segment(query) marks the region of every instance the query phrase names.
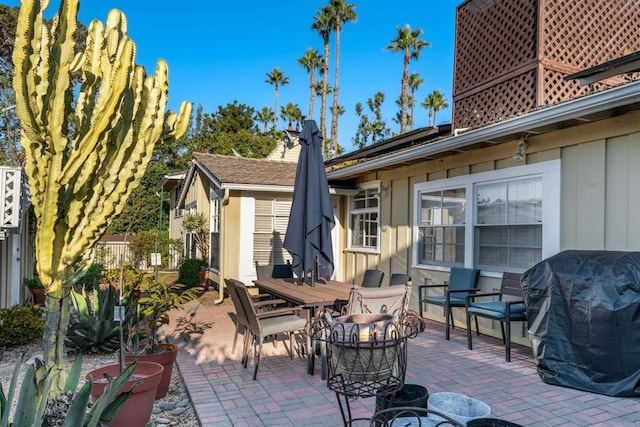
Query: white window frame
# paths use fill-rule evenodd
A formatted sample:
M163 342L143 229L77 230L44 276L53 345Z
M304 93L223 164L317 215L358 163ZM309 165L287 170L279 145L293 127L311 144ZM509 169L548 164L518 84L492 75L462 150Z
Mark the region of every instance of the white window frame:
M214 271L219 272L222 258L221 250L216 254L218 267L214 267L213 243L212 234L218 234L218 244L221 244L221 231L220 226L222 201L217 191L213 187L210 190L210 215L209 222L210 226L209 235L209 264Z
M254 217L252 234L254 243L252 247L252 263L257 260L257 254L267 254L267 251L258 251L255 246L255 240L257 235L267 236L271 239L277 231L282 244L284 240L286 232L286 224L288 224L289 218L290 208L292 201L289 197L278 195L263 196L256 196L254 200ZM287 261L291 261L291 257L287 250L283 248L279 254L276 253L273 243L271 243L269 253L269 262L274 263L273 257L277 255L282 256L282 261L276 260L276 263L283 263ZM271 205L270 214L266 215L258 215L255 208L258 199L262 201L268 201ZM258 221L257 217L270 218L271 224L270 230L260 231L256 230ZM278 230L276 225L281 222L285 226ZM287 212L287 215L279 214L279 212ZM265 262L258 260L261 265Z
M377 208L353 209L353 200L355 196L350 196L348 206L348 222L347 251L352 252L380 254L380 239L381 235L380 224L381 207L380 188L380 181L372 181L358 185L358 190L374 190L378 193L375 196L378 200ZM353 214L358 212L365 213L375 212L377 214L376 237L376 247L370 246L353 246L352 241L353 219Z
M466 208L465 217L465 244L464 267L474 268L475 256L474 252L475 248L474 234L476 221L475 214L475 191L476 185L538 176L542 177L542 260L559 252L560 248L561 160L550 161L467 175L434 181L418 183L414 184L414 208L412 221L413 227L413 251L412 268L449 271L451 267L417 263L418 257L420 206L420 196L421 192L444 190L465 187Z

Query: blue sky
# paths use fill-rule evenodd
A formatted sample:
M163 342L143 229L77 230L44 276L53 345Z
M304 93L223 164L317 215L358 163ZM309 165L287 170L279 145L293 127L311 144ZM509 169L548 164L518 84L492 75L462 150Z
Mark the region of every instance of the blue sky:
M153 73L157 59L162 58L168 62L170 83L169 89L170 107L175 110L183 99L202 105L205 112L215 112L217 107L237 100L258 110L265 106L273 108L274 88L265 82L267 73L277 67L289 77L289 84L280 89L278 106L294 101L306 115L309 103L308 74L297 62L307 48L317 48L322 55L322 38L310 29L314 15L329 0L283 0L272 2L251 0L237 1L185 0L80 0L79 20L87 25L93 18L105 21L109 9L116 8L122 10L128 18L130 36L137 44L137 62ZM399 131L399 125L392 121L397 109L394 101L399 97L402 71L402 54L383 50L397 34L396 28L407 24L424 30L423 39L432 44L423 50L419 60L411 62L410 72L418 72L424 81L416 96L419 104L433 89L439 89L451 104L454 41L455 9L462 0L405 0L397 2L378 0L352 0L358 15L357 22L344 25L341 40L339 102L346 110L339 123L339 143L348 151L355 150L351 142L358 124L354 109L356 102L364 103L378 91L384 92L383 115L392 131ZM417 106L415 115L416 127L427 126L427 111ZM438 113L438 123L450 122L451 112L449 108ZM59 0L51 0L48 16L58 9ZM333 85L333 49L330 60L330 84ZM314 119L319 121L319 97L314 108ZM20 5L17 0L3 0L7 5ZM279 118L279 128L285 126Z

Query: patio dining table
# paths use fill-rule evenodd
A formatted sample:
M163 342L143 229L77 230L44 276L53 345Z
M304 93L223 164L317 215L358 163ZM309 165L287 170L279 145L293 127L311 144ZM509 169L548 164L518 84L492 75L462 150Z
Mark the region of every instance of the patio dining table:
M286 301L298 306L302 306L305 310L308 328L310 326L317 308L331 306L347 302L353 284L330 280L316 280L314 287L307 283L300 284L296 279L264 278L253 281L256 287ZM314 375L315 353L312 349L311 340L311 336L307 332L306 342L307 364L307 371L309 375ZM322 375L324 380L325 374L325 369L323 369Z

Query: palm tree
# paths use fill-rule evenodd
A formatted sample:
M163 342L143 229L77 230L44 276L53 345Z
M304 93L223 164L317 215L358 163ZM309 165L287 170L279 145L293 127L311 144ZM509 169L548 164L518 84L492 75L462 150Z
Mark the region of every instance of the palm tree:
M282 72L276 67L273 71L267 74L268 79L265 82L269 84L274 85L274 99L273 122L273 130L275 131L277 127L277 113L278 97L279 87L287 85L289 82L289 78L285 76L283 72Z
M294 121L299 121L302 116L301 111L298 105L291 102L281 107L281 118L286 121L287 121L288 125L287 130L293 130L292 125Z
M421 29L412 30L408 23L404 28L397 27L397 37L389 42L392 43L384 48L395 53L401 50L404 54L404 63L401 90L401 103L400 126L400 133L406 132L408 101L408 72L410 59L418 59L423 47L430 46L430 43L421 39L420 36L424 31Z
M333 29L335 32L335 64L333 92L332 120L331 127L331 152L335 154L337 145L338 122L339 112L339 67L340 39L342 24L355 21L357 17L354 4L348 3L344 0L330 0L330 4L324 8L333 21Z
M410 115L410 129L413 129L414 123L414 118L415 102L416 98L415 97L415 93L418 89L424 82L424 81L419 74L414 72L414 73L410 74L408 81L408 86L411 92L409 99L409 105L411 110Z
M322 56L319 55L317 50L309 48L306 51L304 56L298 59L298 63L309 73L310 79L310 98L308 114L309 119L313 118L313 114L315 95L315 90L316 82L315 74L317 70L321 70L322 66Z
M256 112L255 120L259 121L259 122L263 123L263 134L266 134L268 131L268 125L273 119L273 111L269 108L264 106L261 110Z
M324 8L316 14L313 19L314 21L311 28L319 33L323 40L323 45L324 49L322 75L323 75L323 88L321 94L320 128L325 142L327 141L326 134L326 100L328 92L328 81L329 55L329 38L332 28L332 20Z
M436 88L432 93L428 95L422 103L421 106L429 111L429 125L436 126L436 113L440 110L449 107L449 105L446 99L442 93Z

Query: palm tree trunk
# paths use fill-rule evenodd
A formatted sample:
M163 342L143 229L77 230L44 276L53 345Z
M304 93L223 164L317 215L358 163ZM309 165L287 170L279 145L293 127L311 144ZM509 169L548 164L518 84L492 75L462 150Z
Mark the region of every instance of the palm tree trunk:
M410 108L411 108L410 115L410 129L413 130L414 126L414 120L415 100L415 90L416 89L412 88L411 93L411 100L412 100Z
M401 89L401 123L400 134L405 133L407 124L408 85L408 79L409 57L409 53L408 49L405 49L404 58L404 63L402 80Z
M273 131L275 132L277 129L277 114L278 94L278 85L276 84L275 86L274 103L273 123Z
M338 116L339 94L339 61L340 39L341 27L339 17L336 21L335 32L336 30L335 62L335 69L333 95L332 117L331 128L331 156L336 155L337 151Z
M310 121L313 117L314 104L315 96L315 77L314 70L310 70L310 101L307 120L308 118Z
M323 70L323 87L321 97L321 110L320 125L323 138L324 146L324 153L326 154L329 149L328 145L328 141L326 137L326 105L328 85L329 54L329 38L327 34L324 39L324 47Z

